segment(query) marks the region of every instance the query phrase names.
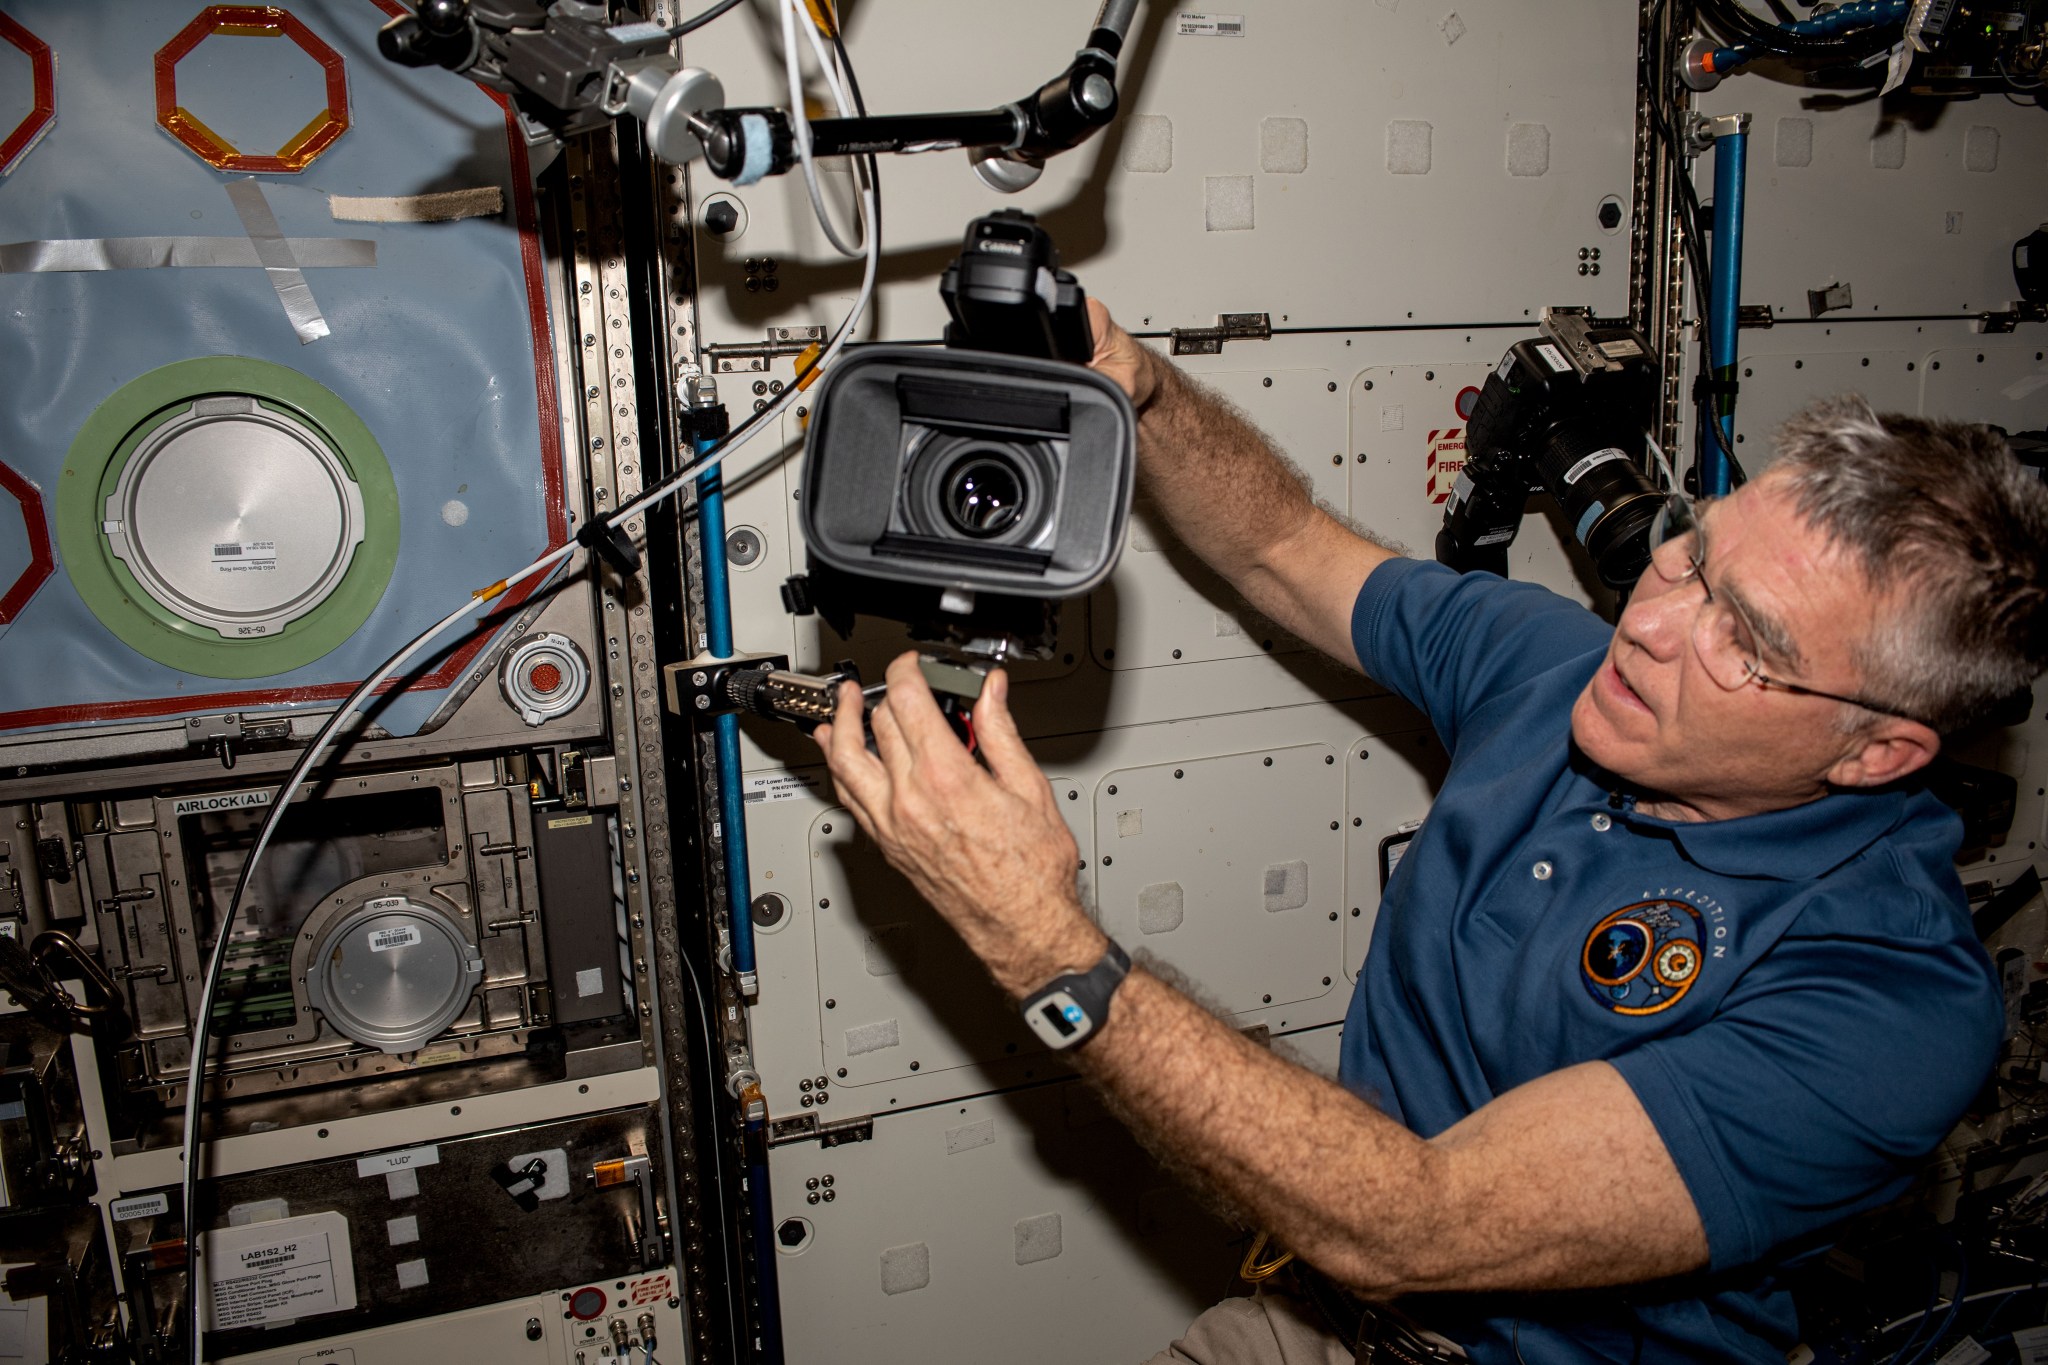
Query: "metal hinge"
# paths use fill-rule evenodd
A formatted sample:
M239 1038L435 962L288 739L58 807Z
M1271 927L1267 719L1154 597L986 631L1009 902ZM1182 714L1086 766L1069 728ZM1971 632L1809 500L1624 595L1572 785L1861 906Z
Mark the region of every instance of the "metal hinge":
M1177 328L1171 330L1171 354L1176 355L1218 354L1227 340L1269 340L1272 335L1270 314L1262 313L1220 314L1217 326L1204 328Z
M1974 329L1983 334L2002 334L2012 332L2021 321L2039 322L2048 320L2048 306L2023 302L2015 302L2010 310L2003 312L1987 312L1979 314Z
M855 1116L829 1123L821 1123L817 1115L812 1113L770 1121L767 1141L770 1147L816 1138L824 1149L873 1139L873 1119L871 1115Z
M702 350L714 374L766 372L771 359L781 356L798 355L814 344L822 344L826 339L826 330L823 326L768 327L765 343L715 343L706 345Z

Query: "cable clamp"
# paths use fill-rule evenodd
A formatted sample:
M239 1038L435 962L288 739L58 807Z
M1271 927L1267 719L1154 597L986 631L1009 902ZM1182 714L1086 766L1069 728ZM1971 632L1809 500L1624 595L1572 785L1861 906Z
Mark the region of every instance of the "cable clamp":
M1695 379L1692 390L1692 397L1695 403L1723 397L1733 400L1740 393L1740 383L1733 378L1723 379L1716 379L1701 373Z
M605 563L622 576L635 573L641 568L641 554L625 531L601 516L587 522L576 532L575 541L586 548L594 551Z

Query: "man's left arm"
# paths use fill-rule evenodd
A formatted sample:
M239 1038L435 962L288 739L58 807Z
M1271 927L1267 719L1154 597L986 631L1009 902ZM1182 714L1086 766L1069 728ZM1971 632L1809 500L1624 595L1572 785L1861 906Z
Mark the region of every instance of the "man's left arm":
M1075 1056L1080 1069L1112 1096L1142 1138L1194 1170L1289 1248L1336 1279L1373 1298L1428 1291L1582 1287L1653 1279L1703 1267L1709 1258L1704 1226L1675 1163L1630 1085L1604 1062L1575 1066L1510 1090L1430 1141L1420 1138L1341 1087L1258 1047L1158 977L1138 967L1114 995L1106 1023ZM1005 991L1018 1000L1063 973L1087 970L1107 945L1074 894L1077 847L1007 711L1007 675L992 673L973 714L987 772L973 761L938 712L911 655L890 666L888 698L872 715L877 753L866 749L857 688L843 693L837 723L818 732L841 795L863 828L979 957ZM1615 1218L1603 1191L1627 1189L1630 1218Z

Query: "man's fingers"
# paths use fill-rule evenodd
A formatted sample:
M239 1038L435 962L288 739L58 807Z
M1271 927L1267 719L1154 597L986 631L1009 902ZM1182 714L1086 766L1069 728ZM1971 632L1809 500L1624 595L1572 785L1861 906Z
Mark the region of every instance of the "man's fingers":
M1006 670L996 669L988 675L973 711L975 732L981 751L998 782L1014 794L1035 798L1045 783L1041 772L1025 746L1008 706L1009 679Z
M952 753L965 753L941 711L920 669L917 653L909 652L892 661L887 671L888 693L883 707L877 712L887 711L898 724L911 757L919 762L942 761Z
M888 773L866 747L863 720L864 702L858 685L848 682L841 686L834 723L822 727L813 735L825 752L839 794L860 821L872 834L874 813L885 809L890 780Z
M1120 386L1137 406L1142 407L1151 395L1155 382L1150 372L1147 354L1127 332L1113 321L1107 308L1099 299L1089 298L1086 306L1095 344L1089 366Z
M904 735L902 726L890 703L893 696L876 708L872 715L872 726L881 764L886 771L893 790L911 781L914 755Z

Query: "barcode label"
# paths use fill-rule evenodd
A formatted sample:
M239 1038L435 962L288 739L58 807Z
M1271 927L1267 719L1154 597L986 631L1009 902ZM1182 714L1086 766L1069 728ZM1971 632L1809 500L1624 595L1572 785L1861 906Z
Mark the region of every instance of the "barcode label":
M277 570L277 549L275 541L256 541L215 543L211 548L211 564L217 571L228 573L267 572Z
M1183 36L1243 36L1245 29L1245 17L1241 15L1228 15L1184 12L1177 15L1177 32Z
M383 952L417 944L423 936L415 926L405 925L373 929L368 934L369 946L373 952Z
M170 1202L167 1194L160 1192L112 1200L110 1208L111 1216L116 1221L129 1221L163 1214L169 1212Z

